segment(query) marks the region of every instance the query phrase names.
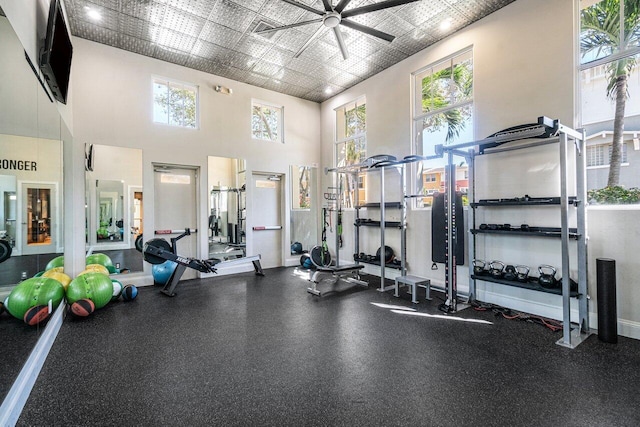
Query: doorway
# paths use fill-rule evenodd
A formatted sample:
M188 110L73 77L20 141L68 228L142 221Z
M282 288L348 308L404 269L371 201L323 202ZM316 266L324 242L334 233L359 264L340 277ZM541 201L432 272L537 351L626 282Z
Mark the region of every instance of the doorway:
M25 255L51 253L56 253L56 239L56 186L53 184L31 183L22 183L21 189L22 193L21 197L22 201L22 229L21 234L22 254Z
M197 167L167 165L161 164L154 164L154 189L155 193L154 214L155 229L154 236L166 238L170 243L170 238L176 237L187 228L197 230L197 208L198 204L197 195L197 181L199 172ZM197 258L197 234L180 239L177 243L177 254L186 257ZM187 269L182 276L182 280L197 278L197 272L192 269Z
M282 194L282 184L283 182L281 174L262 174L256 173L252 175L252 193L253 209L260 213L257 221L253 228L253 238L254 248L253 253L261 255L261 263L264 268L269 268L278 267L283 265L283 243L282 220L283 215Z

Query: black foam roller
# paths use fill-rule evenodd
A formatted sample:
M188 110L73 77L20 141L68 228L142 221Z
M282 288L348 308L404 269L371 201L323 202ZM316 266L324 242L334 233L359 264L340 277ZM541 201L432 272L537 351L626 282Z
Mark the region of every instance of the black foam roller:
M596 258L597 290L598 335L598 337L601 341L609 343L617 343L617 309L616 286L616 275L615 260L612 259Z

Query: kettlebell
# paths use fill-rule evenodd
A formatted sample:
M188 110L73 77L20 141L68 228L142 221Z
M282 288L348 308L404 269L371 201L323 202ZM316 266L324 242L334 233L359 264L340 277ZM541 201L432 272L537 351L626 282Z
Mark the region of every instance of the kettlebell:
M517 276L516 268L512 265L507 265L504 270L503 278L506 280L516 280Z
M528 280L528 276L530 269L528 266L522 265L517 265L516 267L515 265L516 275L517 275L516 279L521 282L527 282Z
M539 276L538 281L540 285L544 288L554 288L558 285L555 277L556 272L556 268L552 266L548 265L540 265L538 268Z
M491 276L497 279L502 278L504 267L505 269L505 264L502 262L497 260L493 260L489 265L489 272Z
M485 267L486 265L485 261L481 260L473 260L473 269L474 275L483 275L487 272L486 271Z

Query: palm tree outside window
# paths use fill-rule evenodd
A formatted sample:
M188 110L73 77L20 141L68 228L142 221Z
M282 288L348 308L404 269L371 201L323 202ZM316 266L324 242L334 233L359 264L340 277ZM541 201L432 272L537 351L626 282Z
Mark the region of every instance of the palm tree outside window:
M629 168L620 169L626 158L623 149L625 131L640 130L640 71L637 66L640 55L640 2L636 0L581 0L580 5L580 32L579 36L580 52L581 126L587 128L587 134L599 132L612 132L607 182L607 187L615 187L621 185L639 187L640 182L637 164L629 157ZM589 171L587 178L588 189L594 189L594 183L603 180L598 178L599 171Z
M434 145L468 141L473 141L473 52L471 47L427 66L413 73L412 86L414 93L413 121L415 142L414 153L425 156L434 155ZM424 161L417 167L414 194L424 194L425 198L416 198L417 207L430 206L432 199L431 195L437 189L425 188L423 176L433 170L444 167L444 159ZM466 168L466 164L459 167Z
M339 168L347 167L361 163L365 160L367 147L366 132L366 98L361 98L336 109L336 121L335 165ZM355 192L358 191L358 199L360 204L365 203L366 180L365 176L352 176L352 174L338 174L338 180L337 184L342 200L342 206L349 208L355 207Z

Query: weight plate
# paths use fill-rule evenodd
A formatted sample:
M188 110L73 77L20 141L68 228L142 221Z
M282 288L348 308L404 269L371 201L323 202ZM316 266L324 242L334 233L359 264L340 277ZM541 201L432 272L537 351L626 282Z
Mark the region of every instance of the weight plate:
M314 246L310 252L311 259L314 265L319 266L317 267L323 266L325 267L331 265L331 256L329 252L323 250L321 246Z
M135 242L135 249L142 253L144 244L143 240L143 236L144 235L140 234L136 237Z
M165 239L159 238L155 238L148 241L144 244L143 257L145 261L154 264L161 264L168 260L162 257L158 254L150 253L149 251L151 247L154 252L160 251L160 253L165 252L173 253L171 246Z
M4 262L6 260L11 256L12 250L10 243L6 240L0 239L0 263Z

